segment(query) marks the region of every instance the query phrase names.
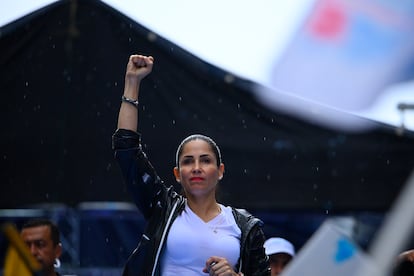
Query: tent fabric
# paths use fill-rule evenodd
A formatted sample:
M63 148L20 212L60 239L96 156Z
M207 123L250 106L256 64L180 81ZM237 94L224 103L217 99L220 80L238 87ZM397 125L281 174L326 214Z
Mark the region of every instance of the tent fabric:
M168 183L174 184L172 171L176 147L183 138L192 133L202 133L212 137L220 146L226 168L225 176L220 185L221 202L243 208L275 210L291 209L342 210L387 210L414 166L414 134L407 132L399 137L392 129L376 122L368 132L348 133L323 127L265 107L256 100L252 91L253 83L236 77L201 60L99 1L86 0L82 1L60 1L0 28L1 74L2 146L0 208L15 208L41 202L61 202L73 206L84 201L116 201L131 200L111 151L111 137L116 125L126 63L130 54L137 53L155 56L154 71L143 81L140 97L139 127L146 152L162 178Z

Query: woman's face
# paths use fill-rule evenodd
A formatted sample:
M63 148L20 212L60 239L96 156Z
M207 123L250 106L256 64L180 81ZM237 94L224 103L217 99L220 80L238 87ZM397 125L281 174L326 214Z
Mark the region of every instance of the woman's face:
M175 167L174 172L177 182L180 182L187 195L191 194L195 196L208 194L215 191L218 180L222 178L224 171L224 164L217 165L217 159L210 145L206 141L199 139L188 141L184 146L183 150L179 158L179 168Z

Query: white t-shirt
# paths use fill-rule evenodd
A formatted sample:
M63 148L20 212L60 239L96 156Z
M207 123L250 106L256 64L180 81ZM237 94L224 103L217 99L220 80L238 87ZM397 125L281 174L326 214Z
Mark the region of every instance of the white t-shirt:
M208 222L205 222L199 217L186 205L184 210L174 221L169 232L165 249L162 257L161 266L161 275L166 276L187 275L185 276L200 275L208 275L203 272L207 259L212 256L225 257L234 269L240 255L240 242L241 232L236 223L232 213L231 207L225 207L220 204L221 210L220 214Z

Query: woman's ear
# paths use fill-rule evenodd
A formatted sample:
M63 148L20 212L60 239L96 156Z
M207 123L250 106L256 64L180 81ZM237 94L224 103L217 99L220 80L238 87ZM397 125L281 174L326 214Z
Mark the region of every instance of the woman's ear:
M179 169L178 167L174 167L173 170L173 172L177 182L180 183L180 174Z
M224 175L225 167L223 163L221 163L219 167L219 175L218 179L220 180L222 179Z

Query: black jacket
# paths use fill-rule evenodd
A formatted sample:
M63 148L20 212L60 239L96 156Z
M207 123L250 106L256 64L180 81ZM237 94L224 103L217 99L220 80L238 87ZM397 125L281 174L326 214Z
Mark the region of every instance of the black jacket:
M185 198L174 191L172 186L166 187L148 160L141 146L139 133L127 130L119 129L113 134L113 148L123 174L124 179L127 184L136 204L147 221L147 225L137 247L128 259L123 272L123 276L150 275L160 275L160 258L170 228L174 219L178 216L185 206ZM245 210L233 208L233 214L237 224L241 230L241 257L238 262L237 268L239 272L243 272L245 276L270 275L269 263L263 247L265 237L262 229L263 223Z

